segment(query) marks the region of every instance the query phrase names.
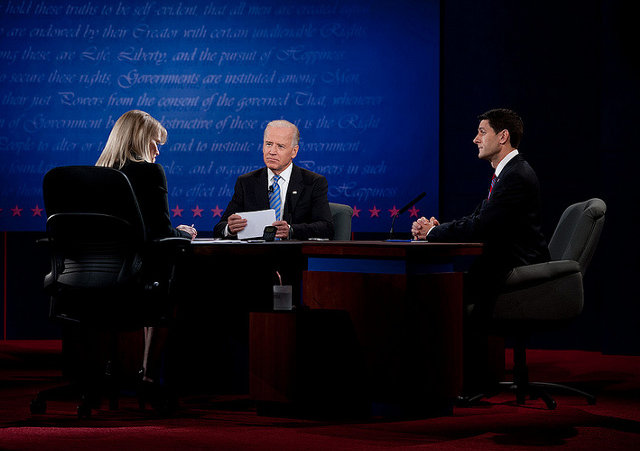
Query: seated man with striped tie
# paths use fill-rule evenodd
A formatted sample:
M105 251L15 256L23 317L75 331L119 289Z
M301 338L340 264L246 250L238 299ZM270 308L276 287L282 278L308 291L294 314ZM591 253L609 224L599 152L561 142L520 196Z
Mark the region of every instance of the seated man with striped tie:
M299 151L299 130L294 124L285 120L278 120L268 123L264 131L263 150L264 168L239 176L236 182L233 196L219 222L214 229L214 237L234 237L247 226L247 221L235 213L262 210L273 208L276 212L276 220L273 224L277 229L276 238L285 239L333 238L334 232L332 218L327 198L328 184L325 177L294 165L293 160Z

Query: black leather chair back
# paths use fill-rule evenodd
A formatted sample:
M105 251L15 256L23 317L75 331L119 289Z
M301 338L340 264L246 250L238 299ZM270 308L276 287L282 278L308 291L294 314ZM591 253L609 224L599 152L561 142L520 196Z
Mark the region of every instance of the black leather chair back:
M55 214L64 213L79 213L104 214L120 218L130 223L132 230L136 235L136 239L145 241L143 221L137 201L129 180L124 173L115 169L95 166L65 166L51 169L45 176L43 180L43 194L46 213L48 218Z
M145 229L136 198L129 181L122 172L109 168L90 166L70 166L53 168L43 178L43 192L47 221L47 233L51 250L51 271L45 278L45 287L52 296L51 316L67 318L75 315L79 321L83 315L99 316L105 311L114 312L119 310L118 306L126 305L135 292L130 288L138 285L142 266L142 255L145 245Z

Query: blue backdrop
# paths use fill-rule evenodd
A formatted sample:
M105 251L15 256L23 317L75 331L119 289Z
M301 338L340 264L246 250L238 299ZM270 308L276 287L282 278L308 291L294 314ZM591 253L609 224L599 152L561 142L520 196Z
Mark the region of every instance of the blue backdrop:
M173 224L194 223L198 229L211 230L229 201L237 175L262 166L261 141L265 123L282 117L299 125L302 141L295 163L326 176L329 182L329 200L354 206L354 231L388 231L392 212L424 190L428 195L396 222L395 231L406 231L417 214L438 214L439 1L220 1L41 1L13 0L0 2L0 230L43 230L45 221L41 189L42 175L52 167L70 164L95 164L115 120L128 109L144 109L162 122L170 133L158 159L167 172Z

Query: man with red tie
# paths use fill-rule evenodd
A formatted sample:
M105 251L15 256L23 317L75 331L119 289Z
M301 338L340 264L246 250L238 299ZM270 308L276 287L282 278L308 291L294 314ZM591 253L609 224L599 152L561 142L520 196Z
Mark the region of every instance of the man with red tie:
M434 242L481 242L485 244L483 255L475 260L465 277L465 303L471 312L471 317L481 324L490 318L495 297L500 292L509 271L515 267L548 261L550 257L546 241L541 231L541 204L539 183L535 172L518 151L523 131L522 119L514 112L507 109L493 109L479 116L478 132L473 141L478 147L478 158L487 160L495 170L488 195L471 215L441 224L434 216L428 220L423 217L413 223L412 232L414 238Z
M413 223L412 232L415 239L425 239L431 242L484 242L486 246L483 256L474 265L482 268L479 272L497 285L513 267L548 261L550 257L546 241L541 231L540 209L541 205L539 183L534 171L517 151L523 132L522 120L515 112L505 109L493 109L479 116L480 123L477 134L473 141L478 147L478 158L487 160L495 170L489 193L472 214L457 220L440 224L436 218L427 219L423 217Z

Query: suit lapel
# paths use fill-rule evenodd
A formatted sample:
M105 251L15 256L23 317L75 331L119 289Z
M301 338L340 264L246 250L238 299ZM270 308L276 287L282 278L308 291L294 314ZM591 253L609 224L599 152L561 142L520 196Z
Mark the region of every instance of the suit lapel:
M292 222L293 214L297 201L302 193L303 185L302 172L297 166L293 165L292 169L291 176L287 190L284 213L282 218L287 218L288 222Z
M259 204L259 209L270 209L268 187L268 175L267 168L265 167L257 173L254 179L255 187L256 199Z
M500 181L511 171L521 164L522 160L520 153L514 157L505 165L500 174L496 179L492 191L492 197L499 189ZM487 202L489 202L489 199L485 198L481 203L475 210L474 215L477 215L484 207Z

